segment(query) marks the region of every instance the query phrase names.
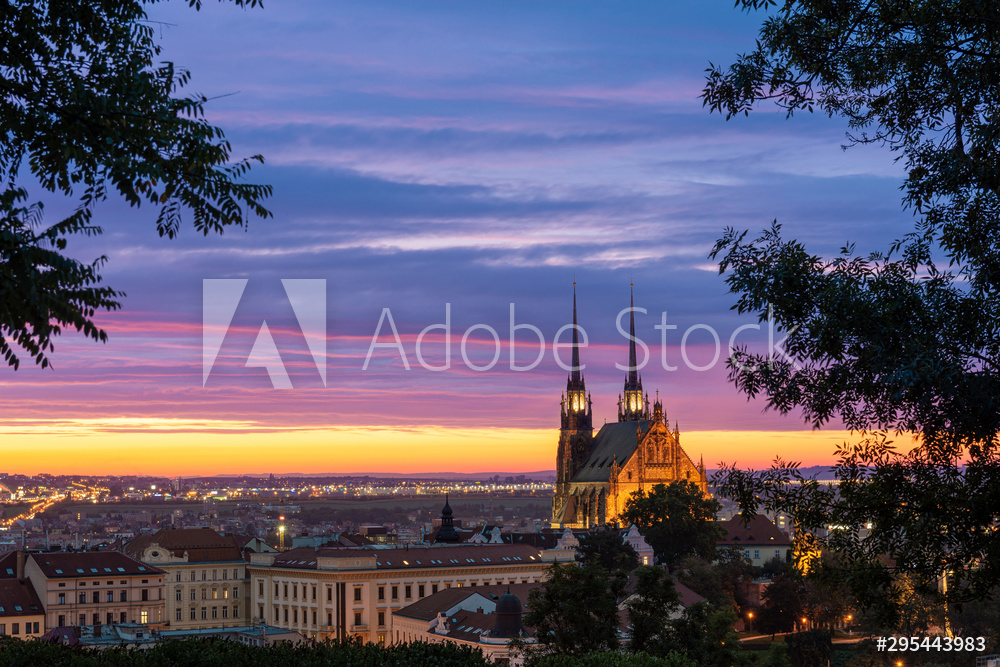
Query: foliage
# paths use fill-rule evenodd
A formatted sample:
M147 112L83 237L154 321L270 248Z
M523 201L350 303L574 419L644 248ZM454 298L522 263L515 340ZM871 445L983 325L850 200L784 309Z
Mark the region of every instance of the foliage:
M679 606L680 598L675 589L673 581L668 572L661 567L651 566L642 566L635 570L635 595L626 603L631 629L630 651L634 653L646 652L652 655L663 656L667 655L674 649L670 634L670 617Z
M763 578L772 579L790 571L790 564L785 560L775 556L768 560L761 567L754 567L754 574Z
M91 320L96 309L118 309L121 294L103 285L97 270L105 258L86 265L64 254L68 235L97 235L102 230L91 223L94 206L114 193L135 208L145 203L159 210L156 223L160 236L174 237L179 231L183 212L189 211L196 229L205 234L245 224L248 216L270 217L261 202L271 194L271 187L241 182L253 162L262 162L260 155L231 163L231 148L222 131L204 119L204 95L180 96L191 75L168 62L157 62L161 49L154 39L156 28L147 20L146 6L157 0L25 0L0 7L0 30L6 39L0 58L0 222L0 348L8 365L17 368L20 361L12 343L25 351L38 364L46 367L53 337L69 326L98 341L107 337ZM46 192L72 199L77 207L71 215L48 228L40 229L41 206L19 206L28 197L23 183L36 183ZM239 6L258 6L260 0L231 0ZM187 0L193 8L200 8L201 0Z
M414 643L383 647L376 644L346 643L303 644L296 646L280 643L265 647L251 647L234 641L218 640L188 640L166 641L144 650L111 647L100 651L79 647L70 647L38 641L22 641L3 636L0 640L0 665L49 665L53 667L166 667L170 665L184 665L192 667L215 667L238 664L284 667L288 665L344 667L362 664L368 667L407 667L412 664L445 667L485 667L492 664L480 651L447 643L443 644Z
M595 563L584 566L555 564L549 567L544 585L530 591L528 603L529 612L524 617L524 624L536 628L536 637L540 645L559 654L581 656L589 652L615 650L618 646L618 614L617 601L626 583L615 577L609 577L607 572Z
M784 632L791 632L804 614L803 602L805 594L805 590L798 576L793 572L774 579L764 590L762 595L763 603L754 620L754 628L763 633L773 634Z
M738 597L737 585L740 581L752 579L753 568L741 549L732 547L717 552L718 560L714 563L709 563L698 557L689 557L680 562L676 571L679 581L714 605L720 607L742 607L742 602Z
M728 667L751 664L751 656L742 651L738 637L732 628L737 619L732 608L716 608L709 604L703 602L692 605L685 610L681 617L673 621L673 633L678 650L701 667Z
M776 223L753 242L730 228L711 252L737 299L736 310L772 318L787 334L784 359L740 350L729 360L730 378L749 397L766 396L768 407L785 414L798 409L815 428L838 419L862 438L839 448L836 489L802 479L794 464L779 461L763 474L726 469L716 478L721 494L737 499L748 516L760 506L791 512L801 531L817 531L829 525L872 528L862 541L854 530L833 531L816 545L840 553L844 580L865 607L891 596L896 573L905 573L923 593L934 590L943 572L950 572L949 598L980 599L1000 576L1000 535L993 530L1000 487L997 439L1000 428L1000 298L1000 71L997 0L944 0L885 2L827 0L805 3L789 0L767 14L755 49L726 69L711 66L703 95L706 106L729 117L748 113L762 101L771 99L789 114L816 109L848 121L848 144L871 143L885 147L906 167L903 204L915 214L916 229L884 251L858 256L850 244L833 260L812 255L797 241L784 239ZM915 434L917 447L897 451L890 434ZM767 8L772 0L738 0L745 9Z
M534 663L534 667L696 667L696 663L681 655L673 653L663 657L656 657L643 653L632 653L594 652L578 657L572 657L564 655L550 654Z
M638 555L630 544L624 542L618 530L612 527L594 530L580 538L577 550L579 560L585 564L595 562L609 572L630 572L640 565Z
M635 524L655 553L658 561L673 568L683 557L697 555L710 561L715 558L716 542L724 536L724 528L713 520L721 506L716 500L704 496L697 485L687 480L678 480L666 485L657 483L647 495L643 490L633 493L627 501L620 518L626 525Z
M832 650L832 632L824 630L810 630L789 635L784 639L793 667L811 667L828 663Z
M760 667L792 667L787 648L783 642L772 642L769 647L766 655L759 657L756 665Z

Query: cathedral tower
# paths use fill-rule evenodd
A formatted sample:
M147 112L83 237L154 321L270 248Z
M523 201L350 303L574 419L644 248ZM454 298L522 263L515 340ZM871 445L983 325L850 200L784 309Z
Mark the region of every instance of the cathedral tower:
M618 422L625 422L645 420L650 420L650 413L648 395L644 394L641 378L638 372L637 363L634 315L634 297L633 293L634 285L630 285L630 339L628 372L625 379L623 394L619 398L619 407Z
M569 493L569 482L591 454L593 435L591 398L586 390L585 381L581 370L575 282L574 281L573 300L573 328L571 369L568 377L566 390L562 397L561 406L561 425L557 459L556 482L554 512L561 509Z

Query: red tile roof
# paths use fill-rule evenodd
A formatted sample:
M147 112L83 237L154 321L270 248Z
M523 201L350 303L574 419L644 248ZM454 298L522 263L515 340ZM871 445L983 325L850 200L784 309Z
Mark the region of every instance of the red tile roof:
M118 552L42 552L29 554L46 578L69 578L117 576L163 575L164 571Z
M162 529L155 533L137 537L124 549L125 553L139 560L147 548L155 544L176 557L181 558L187 553L189 562L208 562L243 561L240 547L232 535L222 535L209 528L195 528L193 529Z
M41 603L29 580L3 579L0 582L0 618L22 616L36 616L44 613Z
M724 523L727 533L725 538L717 543L721 546L744 546L762 545L791 546L789 538L783 533L766 517L762 515L756 515L750 519L750 523L745 525L742 517L738 515Z
M523 564L541 564L541 553L539 549L526 545L457 545L407 549L402 548L384 549L358 549L331 547L300 547L286 552L275 558L272 566L297 569L317 569L316 558L376 558L376 569L416 569L473 566L489 566Z

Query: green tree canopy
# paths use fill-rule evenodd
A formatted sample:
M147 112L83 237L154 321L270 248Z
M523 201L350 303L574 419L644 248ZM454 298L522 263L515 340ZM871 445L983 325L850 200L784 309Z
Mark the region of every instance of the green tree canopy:
M54 339L67 325L101 342L107 335L91 322L97 309L117 309L122 294L100 284L99 268L105 258L86 265L64 254L68 235L101 233L92 221L95 205L114 194L135 208L144 204L157 210L156 225L161 236L175 237L186 212L199 232L206 234L245 224L249 216L270 217L262 203L271 193L271 187L242 182L253 163L264 161L259 155L232 162L230 145L222 131L204 119L205 96L181 94L191 75L168 62L159 61L160 47L154 39L156 28L147 20L146 7L157 0L20 0L0 6L0 31L6 37L0 55L0 279L0 350L9 366L19 367L18 347L44 368ZM26 206L28 183L37 183L46 192L75 200L75 212L46 228L41 226L41 205ZM261 0L230 0L238 6L258 6ZM202 0L188 0L188 4L198 10Z
M620 518L626 525L635 524L648 543L653 549L659 562L673 567L683 558L690 555L698 555L710 561L714 559L717 541L725 535L725 529L713 520L720 507L718 501L704 496L697 485L686 480L678 480L666 485L657 483L648 494L641 490L633 494L627 501Z
M543 586L529 592L528 611L524 618L525 624L536 628L536 638L541 645L557 653L573 656L582 656L592 651L609 651L618 649L618 598L624 587L624 582L608 575L607 571L596 563L580 566L573 564L561 565L557 563L547 569L547 577Z
M844 576L864 605L890 597L895 573L906 573L921 590L933 591L945 571L950 573L949 595L955 599L981 598L1000 576L1000 535L994 529L1000 482L997 440L1000 423L1000 231L1000 23L1000 1L985 0L774 2L770 0L739 0L745 10L773 7L764 21L756 47L727 68L711 66L704 92L705 105L731 119L771 100L788 113L817 110L847 120L849 144L870 143L885 147L906 169L902 204L915 215L915 230L889 247L860 254L849 244L833 259L810 254L800 242L783 238L777 223L752 242L745 231L727 230L713 250L740 312L772 317L786 333L787 359L740 350L730 361L730 379L749 397L766 396L767 406L784 414L799 410L815 428L837 419L862 437L838 449L837 489L802 481L795 465L780 461L763 474L726 469L716 480L722 494L737 499L748 516L760 506L792 512L800 530L818 532L830 524L853 528L830 532L817 546L838 552ZM865 540L852 530L871 525ZM905 445L898 451L891 438L903 436ZM916 435L918 447L909 448L910 433Z
M667 656L676 648L672 637L671 616L679 607L680 599L670 575L664 568L655 566L642 566L635 570L635 595L626 602L631 632L629 650L634 653L646 653L656 656Z
M605 527L591 532L580 538L577 550L580 562L584 564L595 562L609 572L630 572L640 565L638 555L633 547L624 541L618 529L611 527Z

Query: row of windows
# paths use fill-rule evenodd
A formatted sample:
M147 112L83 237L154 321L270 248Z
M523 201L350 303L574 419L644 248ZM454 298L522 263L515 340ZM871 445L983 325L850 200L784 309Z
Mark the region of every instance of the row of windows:
M24 634L38 634L40 626L39 622L26 622L24 625ZM21 623L11 623L11 635L16 636L21 634ZM0 636L7 634L6 628L6 624L0 623Z
M753 559L760 559L760 550L753 550ZM781 558L781 551L777 549L774 552L774 558ZM750 550L745 550L744 553L745 558L751 559Z
M103 603L116 603L114 591L109 590L105 592ZM98 604L102 602L102 598L101 591L93 591L91 604ZM118 597L118 602L128 602L128 590L120 590ZM78 598L79 604L88 604L87 592L80 592ZM67 604L66 593L59 593L57 604L62 605ZM149 589L141 589L141 601L149 601ZM156 599L161 599L161 590L157 589L158 594Z
M211 591L211 598L208 595L208 589L201 589L201 600L213 599L214 600L220 599L220 590L213 588ZM224 587L221 591L221 599L230 599L230 590ZM182 589L175 590L175 601L182 601L183 595ZM232 599L239 599L239 591L238 587L232 587ZM197 600L197 590L193 588L190 592L190 600Z
M139 622L144 624L149 623L149 612L143 609L140 613ZM105 615L105 624L111 624L115 622L115 616L114 612L107 612ZM93 625L97 625L101 623L101 617L99 613L92 613L91 620ZM121 611L118 616L118 623L127 623L127 612ZM79 614L78 619L78 625L87 625L87 614ZM64 615L58 615L58 626L65 626L67 617ZM159 622L159 612L157 615L157 622Z
M274 582L274 598L298 600L300 587L298 583L284 583ZM403 591L403 599L409 600L413 598L413 585L408 584L403 586L393 585L388 587L392 601L399 600L400 587ZM362 602L363 588L356 585L353 589L353 601ZM377 600L386 600L387 586L377 586ZM426 596L426 588L425 584L418 584L417 589L417 598L421 599ZM258 580L258 596L263 597L265 593L265 580ZM333 590L331 586L326 586L326 602L333 602ZM309 587L305 584L301 584L301 599L306 600ZM312 601L317 601L317 586L312 584L310 597ZM438 593L439 585L435 583L430 585L431 594ZM444 588L450 588L452 584L446 583ZM462 587L462 583L457 583L456 587ZM522 579L523 584L528 579ZM470 585L476 587L476 582ZM499 579L497 583L503 583Z
M210 607L211 619L216 619L220 618L220 610L222 619L230 619L230 611L229 607L222 607ZM206 607L200 607L200 620L208 620L209 609ZM189 611L189 620L193 621L197 620L198 610L193 607ZM179 608L175 610L175 621L182 621L183 610ZM239 618L239 609L237 605L232 608L232 618Z
M215 581L219 579L219 569L211 569L211 580ZM208 570L203 568L200 572L201 577L200 581L208 581ZM221 569L221 580L229 580L229 569ZM192 570L190 573L190 581L198 581L198 571ZM232 579L236 580L240 579L238 568L232 568ZM175 574L176 582L182 582L182 572L178 570Z

